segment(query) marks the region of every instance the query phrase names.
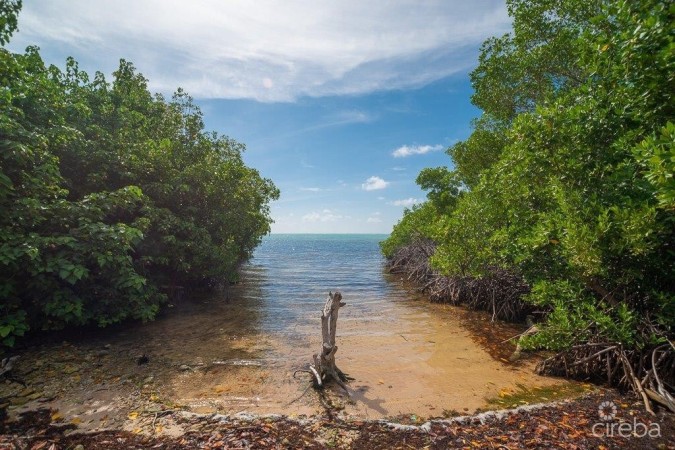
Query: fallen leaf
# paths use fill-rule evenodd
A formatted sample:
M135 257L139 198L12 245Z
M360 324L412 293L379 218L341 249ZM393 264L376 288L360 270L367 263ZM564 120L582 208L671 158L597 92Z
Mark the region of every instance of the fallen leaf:
M128 419L132 420L136 420L138 418L139 414L140 413L133 411L135 412L130 412L128 415Z

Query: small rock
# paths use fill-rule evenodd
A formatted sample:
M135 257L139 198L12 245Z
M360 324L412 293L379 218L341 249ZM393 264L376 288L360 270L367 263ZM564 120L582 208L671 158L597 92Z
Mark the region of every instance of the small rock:
M105 344L104 347L105 349L109 349L111 348L111 344Z
M188 365L182 364L181 366L180 364L179 370L183 371L187 371L191 369L190 368Z
M152 382L154 379L154 377L153 376L149 376L147 377L143 380L144 385L145 384L148 384Z
M84 450L84 446L81 444L79 444L74 447L73 446L73 450Z

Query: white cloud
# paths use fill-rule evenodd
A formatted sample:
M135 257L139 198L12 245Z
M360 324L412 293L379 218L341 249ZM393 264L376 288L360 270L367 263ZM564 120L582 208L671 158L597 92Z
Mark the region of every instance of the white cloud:
M382 221L382 219L378 217L368 217L366 221L368 223L381 223Z
M425 154L430 152L439 151L445 148L441 145L425 145L417 146L413 145L411 146L403 145L392 152L392 154L395 158L399 158L419 154Z
M422 200L417 199L412 197L410 198L400 200L396 200L389 203L392 205L397 206L411 207L415 204L422 203Z
M19 30L10 47L19 51L29 44L39 45L52 62L62 65L66 56L73 55L85 70L111 72L121 56L131 60L150 81L150 89L170 93L180 85L197 98L245 98L263 101L292 101L303 96L319 96L369 93L374 91L418 87L472 67L475 63L477 48L486 37L501 34L511 27L503 0L441 0L427 1L345 0L334 2L259 0L255 2L211 0L195 0L188 2L157 0L118 0L114 2L32 0L25 2L19 20Z
M366 180L366 182L361 185L363 189L367 191L378 190L386 188L390 183L381 178L377 176L372 176Z
M332 211L328 209L325 209L320 212L312 212L307 214L302 217L302 222L333 222L345 218L349 217L337 214Z
M300 191L313 192L318 192L322 191L322 189L317 187L303 187L299 189Z
M393 166L392 170L397 171L405 171L406 169L406 168L398 166L394 167Z

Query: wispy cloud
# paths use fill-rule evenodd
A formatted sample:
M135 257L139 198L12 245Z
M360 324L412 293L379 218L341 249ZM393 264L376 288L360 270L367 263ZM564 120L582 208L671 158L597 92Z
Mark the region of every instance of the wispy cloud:
M292 131L287 135L295 135L311 131L360 123L370 123L377 119L376 116L364 111L356 110L347 110L345 111L340 111L328 116L318 123L296 130Z
M303 187L299 188L300 191L313 192L318 192L322 191L322 189L317 187Z
M397 206L411 207L415 204L422 203L422 200L417 199L412 197L410 198L400 200L396 200L389 203L392 205Z
M363 190L369 191L385 189L390 183L381 178L377 176L372 176L366 180L366 182L361 185Z
M302 222L333 222L338 220L343 219L349 218L349 216L344 216L333 211L329 209L325 209L320 212L315 211L307 214L302 217Z
M88 70L101 69L110 72L119 57L129 58L151 81L151 89L170 93L179 85L198 98L245 98L263 101L293 101L303 96L362 94L374 91L417 87L467 69L475 63L475 50L486 37L500 34L511 27L503 0L438 0L426 1L346 0L334 2L260 0L255 2L200 0L167 3L163 0L118 0L114 2L32 0L25 2L20 19L20 31L11 45L20 50L28 44L38 44L44 52L62 59L71 54Z
M366 221L368 223L381 223L382 221L383 220L379 217L368 217Z
M410 146L404 145L394 150L391 154L396 158L400 158L409 156L414 155L424 154L441 150L445 147L439 144L440 145L414 145Z

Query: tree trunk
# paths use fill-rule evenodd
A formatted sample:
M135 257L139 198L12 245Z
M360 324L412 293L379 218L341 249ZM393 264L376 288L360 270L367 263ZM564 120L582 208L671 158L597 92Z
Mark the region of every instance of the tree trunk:
M350 378L337 367L335 361L335 354L338 348L335 344L336 338L336 331L339 308L346 305L342 300L342 296L340 292L330 293L323 309L321 318L322 340L322 348L320 353L313 355L313 365L310 365L310 370L314 376L317 387L323 387L325 382L332 379L349 394L347 387L345 384Z

